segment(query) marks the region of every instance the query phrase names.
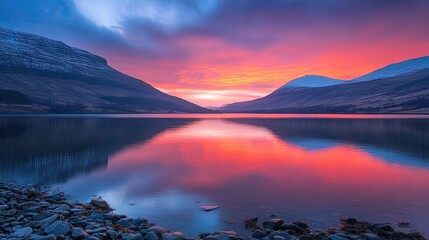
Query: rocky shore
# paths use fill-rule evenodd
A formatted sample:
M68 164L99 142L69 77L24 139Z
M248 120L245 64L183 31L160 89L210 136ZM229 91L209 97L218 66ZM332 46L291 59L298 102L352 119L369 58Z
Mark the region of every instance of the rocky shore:
M73 203L66 198L64 193L53 191L48 187L43 186L8 184L0 183L0 239L25 239L42 240L69 239L78 240L82 239L93 240L117 239L130 240L136 239L149 240L189 240L193 239L210 240L300 240L376 240L380 239L403 240L426 240L424 236L417 231L411 230L404 232L397 231L390 224L373 224L351 218L340 220L341 226L323 231L311 229L306 223L300 222L287 223L280 219L272 218L259 225L257 218L246 220L243 227L249 228L249 236L240 236L232 231L220 231L212 233L202 233L194 238L189 238L178 232L173 232L149 222L145 219L133 219L123 215L115 214L107 202L100 198L94 198L88 204L78 203Z

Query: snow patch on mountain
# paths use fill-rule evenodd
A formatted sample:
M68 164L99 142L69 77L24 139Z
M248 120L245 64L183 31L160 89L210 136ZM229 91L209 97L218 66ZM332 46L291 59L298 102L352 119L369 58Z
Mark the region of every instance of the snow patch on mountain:
M422 57L408 60L397 63L392 64L372 72L363 76L359 77L345 83L353 83L387 78L397 76L404 75L408 75L422 70L429 69L429 56L424 56L426 57Z
M90 73L96 70L101 71L111 71L111 68L107 65L107 61L103 58L92 54L83 50L68 46L62 42L46 38L41 36L0 28L0 64L5 68L34 69L65 73L77 73L91 75Z
M335 79L323 76L315 75L307 75L293 80L287 83L278 89L291 88L298 88L317 87L323 87L336 85L344 82L343 80Z

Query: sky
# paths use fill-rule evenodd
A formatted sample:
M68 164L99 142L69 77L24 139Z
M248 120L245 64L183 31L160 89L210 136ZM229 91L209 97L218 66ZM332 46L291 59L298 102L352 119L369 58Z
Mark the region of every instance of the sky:
M107 59L109 65L127 74L140 79L167 93L180 97L203 106L220 106L227 103L249 100L264 96L291 80L306 75L320 75L347 80L357 77L392 63L412 58L429 55L429 1L424 0L203 0L1 0L0 5L0 27L42 35L91 52Z

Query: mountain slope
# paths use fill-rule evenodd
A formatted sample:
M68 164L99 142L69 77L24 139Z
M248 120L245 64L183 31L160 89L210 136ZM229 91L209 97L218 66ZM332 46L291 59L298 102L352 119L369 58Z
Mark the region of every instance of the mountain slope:
M397 63L391 64L382 68L360 77L359 77L345 83L351 83L381 79L383 79L396 76L412 74L422 70L429 69L429 56L424 56L426 57L422 57L408 60Z
M301 77L293 80L280 87L280 89L289 88L311 87L321 87L330 86L342 83L344 83L344 81L343 80L335 79L323 76L315 75L308 75Z
M182 99L165 94L146 83L117 71L109 66L104 58L97 56L83 50L71 47L61 42L32 34L17 32L0 28L0 113L135 113L158 112L206 112L210 111Z
M219 110L226 112L265 112L288 113L429 113L429 69L425 69L414 73L382 79L375 81L367 81L323 87L311 88L301 88L297 89L291 88L279 89L268 95L262 98L250 101L230 104L223 107Z

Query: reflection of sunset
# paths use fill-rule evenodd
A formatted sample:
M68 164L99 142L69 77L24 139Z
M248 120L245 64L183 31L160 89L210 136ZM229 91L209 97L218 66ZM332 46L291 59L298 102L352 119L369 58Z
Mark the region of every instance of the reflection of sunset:
M244 114L238 116L222 115L223 119L216 115L206 115L206 119L198 119L198 115L176 115L184 119L161 119L153 115L131 121L122 118L130 116L118 116L99 126L119 127L113 136L105 137L110 150L106 168L100 168L87 174L78 175L58 187L84 201L97 194L106 198L119 213L135 217L146 217L161 225L191 234L222 229L244 231L239 223L244 219L257 216L263 219L273 214L290 221L305 221L317 228L324 228L336 225L339 217L354 217L374 222L386 222L409 221L418 229L426 232L429 213L427 206L429 183L429 168L425 158L429 154L422 143L427 142L427 136L418 129L409 126L427 126L427 120L417 119L358 119L376 117L362 115L355 119L331 119L334 115L322 116L316 115L312 118L286 118L291 115L276 115L271 118L261 119L264 114L251 116ZM208 214L200 210L200 205L217 205L221 208ZM336 115L340 118L351 118L347 115ZM416 143L411 146L405 143L410 142ZM100 139L93 144L99 145Z
M109 164L110 168L127 168L131 166L142 166L153 161L157 164L169 166L180 169L186 169L186 173L170 175L170 180L181 187L190 190L222 187L238 179L253 175L261 175L269 179L273 188L288 189L281 183L293 182L294 187L305 188L309 185L335 192L340 189L343 194L362 194L368 191L368 185L373 190L373 194L379 194L376 189L383 190L383 194L395 194L393 190L400 186L404 187L403 191L413 194L413 200L422 199L425 195L405 186L414 186L429 185L429 175L426 170L409 168L398 164L390 164L350 145L339 145L331 148L311 151L295 145L290 144L280 139L264 128L225 122L221 120L204 120L180 129L171 130L157 136L143 145L136 146L113 156Z

